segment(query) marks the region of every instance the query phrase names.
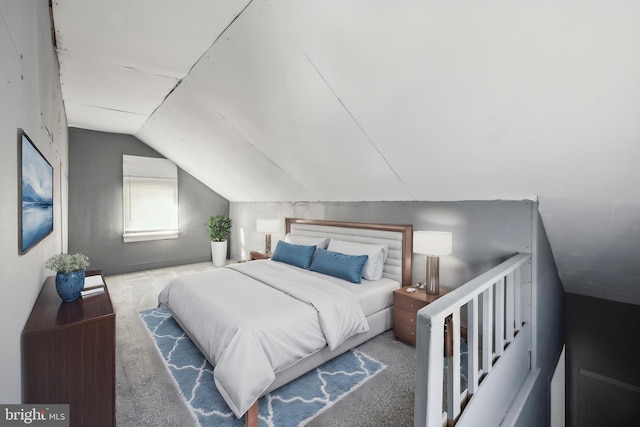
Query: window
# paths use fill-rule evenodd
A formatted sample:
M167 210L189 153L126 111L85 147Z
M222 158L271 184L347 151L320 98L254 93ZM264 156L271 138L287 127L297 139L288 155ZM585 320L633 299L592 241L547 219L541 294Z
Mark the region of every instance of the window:
M166 159L123 155L123 176L124 242L129 242L177 238L179 233L178 224L178 193L177 168L175 164Z

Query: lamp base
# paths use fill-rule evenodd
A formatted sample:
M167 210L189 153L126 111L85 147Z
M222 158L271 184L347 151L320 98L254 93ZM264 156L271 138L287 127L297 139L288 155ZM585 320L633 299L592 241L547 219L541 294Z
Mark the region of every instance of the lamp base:
M265 236L265 252L266 254L270 254L271 252L271 237L270 233L267 233Z
M425 290L427 294L438 295L439 293L439 257L435 256L426 256L426 277Z

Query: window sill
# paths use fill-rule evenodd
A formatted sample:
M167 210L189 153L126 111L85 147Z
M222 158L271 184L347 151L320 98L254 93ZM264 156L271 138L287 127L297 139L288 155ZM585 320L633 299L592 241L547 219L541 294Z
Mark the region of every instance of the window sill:
M161 231L159 232L143 232L129 233L123 234L123 239L124 243L146 241L160 240L171 239L176 239L180 236L178 231Z

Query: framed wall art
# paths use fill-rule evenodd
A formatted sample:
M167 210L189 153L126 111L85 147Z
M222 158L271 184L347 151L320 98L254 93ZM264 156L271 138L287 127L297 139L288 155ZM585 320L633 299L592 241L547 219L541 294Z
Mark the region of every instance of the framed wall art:
M23 254L27 252L43 239L53 232L53 167L41 153L22 129L18 129L18 169L19 220L19 253Z

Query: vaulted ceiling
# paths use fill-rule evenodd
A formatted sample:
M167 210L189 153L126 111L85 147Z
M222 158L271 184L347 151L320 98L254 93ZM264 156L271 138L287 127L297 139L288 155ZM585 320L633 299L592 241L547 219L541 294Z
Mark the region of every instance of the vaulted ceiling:
M232 201L356 201L537 199L566 291L640 304L640 167L640 2L616 0L601 2L569 0L535 2L402 0L229 0L221 1L199 0L54 0L53 9L62 87L69 126L134 135Z

